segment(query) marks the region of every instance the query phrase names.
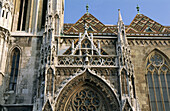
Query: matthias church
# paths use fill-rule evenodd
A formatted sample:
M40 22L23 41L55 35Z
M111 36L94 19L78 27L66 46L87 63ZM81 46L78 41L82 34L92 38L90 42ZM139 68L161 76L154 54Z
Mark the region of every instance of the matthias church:
M77 23L64 23L64 12L65 0L0 0L0 111L169 111L170 107L170 26L164 26L145 15L138 12L129 26L124 24L120 9L118 11L118 21L112 25L105 25L88 11L88 6L86 6L86 10L83 16L77 19ZM139 12L139 7L136 8Z

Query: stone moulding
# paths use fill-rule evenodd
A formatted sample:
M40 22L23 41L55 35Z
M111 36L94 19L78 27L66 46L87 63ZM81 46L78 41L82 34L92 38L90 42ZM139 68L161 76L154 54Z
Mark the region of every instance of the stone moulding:
M54 109L60 111L66 111L65 108L66 108L65 103L66 103L70 100L67 100L70 98L71 92L76 92L76 90L80 89L78 88L84 86L84 85L90 88L91 87L92 87L96 88L102 92L106 97L109 102L110 100L109 105L110 103L109 110L116 110L114 111L120 110L119 107L120 107L120 103L118 99L118 95L115 92L114 88L112 87L111 86L109 82L108 84L104 77L101 77L88 69L85 69L85 70L74 76L68 81L63 86L60 90L57 95L54 103L55 107Z

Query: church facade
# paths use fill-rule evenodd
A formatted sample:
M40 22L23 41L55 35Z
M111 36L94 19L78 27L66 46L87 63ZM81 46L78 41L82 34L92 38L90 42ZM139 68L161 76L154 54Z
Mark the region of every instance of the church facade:
M88 11L88 5L86 8L86 12L75 24L64 23L64 0L0 0L0 111L168 111L170 107L170 26L163 26L145 15L138 13L134 18L130 25L125 25L122 18L120 10L118 10L118 21L116 25L105 25L90 13Z

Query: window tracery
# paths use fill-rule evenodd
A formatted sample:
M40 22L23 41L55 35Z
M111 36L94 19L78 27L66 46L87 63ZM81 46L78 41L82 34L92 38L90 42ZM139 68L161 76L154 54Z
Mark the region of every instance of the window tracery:
M104 99L100 93L99 95L99 92L93 88L92 88L88 86L85 86L83 87L76 92L74 94L70 99L68 102L67 107L66 106L65 111L108 111L111 109L108 106L107 100ZM115 108L116 110L118 109L116 108Z
M12 51L11 60L11 65L10 63L11 68L10 75L9 90L15 90L16 88L18 74L19 68L20 53L20 52L18 48L16 48Z
M88 40L86 39L82 41L82 48L91 48L91 42Z
M80 110L84 111L82 110L87 111L96 111L101 110L101 106L102 104L100 100L101 100L101 97L96 92L91 89L87 88L83 89L79 91L75 94L70 102L71 105L72 103L71 107L72 105L72 110L77 111L82 111Z
M149 96L151 108L154 111L168 111L170 107L169 103L170 101L169 95L170 91L170 78L169 63L168 65L169 60L168 60L160 53L156 51L153 51L148 58L147 63L147 78L149 90Z

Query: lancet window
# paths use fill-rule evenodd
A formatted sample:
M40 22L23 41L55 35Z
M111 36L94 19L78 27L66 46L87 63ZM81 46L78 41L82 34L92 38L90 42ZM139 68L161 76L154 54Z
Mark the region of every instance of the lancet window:
M9 90L15 90L16 89L17 81L18 74L19 70L19 64L20 56L20 52L18 48L15 48L12 52L11 58L11 62L10 67L11 65L10 77Z
M8 12L6 12L6 20L8 17Z
M43 0L43 5L42 16L42 20L41 23L42 21L41 26L43 29L45 26L46 15L47 11L46 13L47 9L47 0Z
M169 63L169 59L166 59L162 54L157 51L153 51L149 56L147 60L147 68L146 66L147 79L149 91L149 96L150 104L152 111L168 111L170 107L170 100L169 96L170 92L170 76Z
M28 7L28 0L21 0L20 3L20 8L19 12L18 23L17 30L22 31L24 31L26 27L25 28L26 23L27 13L28 9L27 11Z
M121 77L122 89L122 94L128 94L127 83L127 77L125 69L124 71L123 69L121 73Z
M0 1L0 16L1 18L2 7L2 3Z
M5 11L3 9L2 16L3 18L4 16Z
M53 91L53 79L54 73L53 75L53 71L50 67L50 69L48 69L47 74L47 85L46 92L52 94L54 93L52 93Z
M59 27L59 22L60 20L58 15L56 15L55 18L55 34L58 35L59 35L59 29L58 31Z

